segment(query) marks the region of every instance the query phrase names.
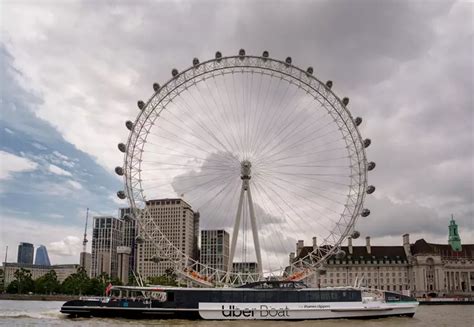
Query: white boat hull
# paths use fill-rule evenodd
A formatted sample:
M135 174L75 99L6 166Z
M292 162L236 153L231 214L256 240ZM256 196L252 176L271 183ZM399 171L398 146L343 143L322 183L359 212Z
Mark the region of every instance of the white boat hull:
M414 316L418 303L416 302L397 303L373 302L368 303L356 302L336 302L332 303L324 302L319 303L227 303L223 304L211 303L199 303L199 313L202 319L217 320L301 320L324 319L357 318L372 318L390 316Z

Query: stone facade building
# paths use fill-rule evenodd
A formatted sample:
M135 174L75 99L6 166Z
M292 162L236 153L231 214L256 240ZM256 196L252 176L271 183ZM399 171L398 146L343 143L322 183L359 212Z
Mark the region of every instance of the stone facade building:
M348 238L348 245L340 247L346 254L344 258L331 257L326 262L323 270L307 278L305 282L315 287L328 287L353 285L357 282L366 287L399 292L409 292L416 297L432 297L461 295L470 296L474 295L474 244L461 245L460 239L453 219L450 224L450 231L449 244L433 244L421 239L411 245L408 234L403 235L401 246L373 246L370 241L370 237L366 237L366 246L352 246L352 240ZM304 246L303 241L298 241L295 253L290 254L290 263L304 257L313 250L313 246Z
M54 270L56 273L58 281L61 283L70 275L77 272L79 265L77 264L50 265L35 265L31 264L11 263L4 263L4 284L6 288L15 278L14 274L18 270L22 268L30 272L33 280L43 276L52 270Z

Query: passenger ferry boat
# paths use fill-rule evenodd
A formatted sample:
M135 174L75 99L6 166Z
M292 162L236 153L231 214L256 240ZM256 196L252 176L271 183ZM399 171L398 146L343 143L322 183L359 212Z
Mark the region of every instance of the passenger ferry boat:
M248 284L235 288L200 288L112 286L111 296L100 298L83 298L66 302L61 308L62 313L75 317L79 316L169 319L170 318L187 319L234 320L296 320L350 318L375 318L391 316L414 316L418 303L415 298L392 292L358 288L309 288L302 282L263 281Z

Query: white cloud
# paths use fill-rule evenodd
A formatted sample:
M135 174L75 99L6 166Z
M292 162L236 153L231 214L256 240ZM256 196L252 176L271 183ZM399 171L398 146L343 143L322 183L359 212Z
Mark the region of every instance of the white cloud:
M14 132L8 128L4 128L5 132L7 132L9 134L14 134Z
M36 148L40 150L46 150L47 148L41 144L37 143L38 142L33 142L32 145Z
M80 239L83 234L83 227L77 226L67 226L40 221L27 219L21 219L14 216L10 216L0 212L0 243L1 249L5 249L6 245L10 248L8 259L9 262L16 262L17 247L20 242L28 242L32 243L36 246L42 244L46 244L52 264L73 263L78 263L81 249L81 243Z
M26 158L20 157L10 153L2 151L0 151L0 180L5 179L10 179L14 173L26 172L35 170L39 165L33 161Z
M65 160L69 160L69 157L63 154L58 151L53 151L53 154L57 156L59 158Z
M67 180L67 184L69 184L73 189L77 190L81 190L83 188L81 184L78 182L73 180L69 180L68 182Z
M57 175L66 176L71 176L73 175L69 172L55 165L51 164L49 164L48 170L52 173Z
M67 235L63 239L54 242L50 242L48 248L49 253L55 254L59 256L73 256L78 254L81 250L81 239L76 236Z

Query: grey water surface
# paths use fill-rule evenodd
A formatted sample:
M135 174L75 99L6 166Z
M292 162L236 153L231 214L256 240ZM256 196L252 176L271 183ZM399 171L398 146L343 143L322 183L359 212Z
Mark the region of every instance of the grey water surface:
M47 301L26 301L0 300L0 326L78 326L82 327L91 326L213 326L233 326L237 327L252 326L302 326L306 327L313 326L367 326L372 327L381 326L385 327L400 326L435 326L474 327L474 305L452 305L430 306L420 306L414 318L384 318L372 320L347 320L343 319L335 320L313 321L200 321L174 320L136 320L101 318L86 318L72 319L58 312L63 302Z

